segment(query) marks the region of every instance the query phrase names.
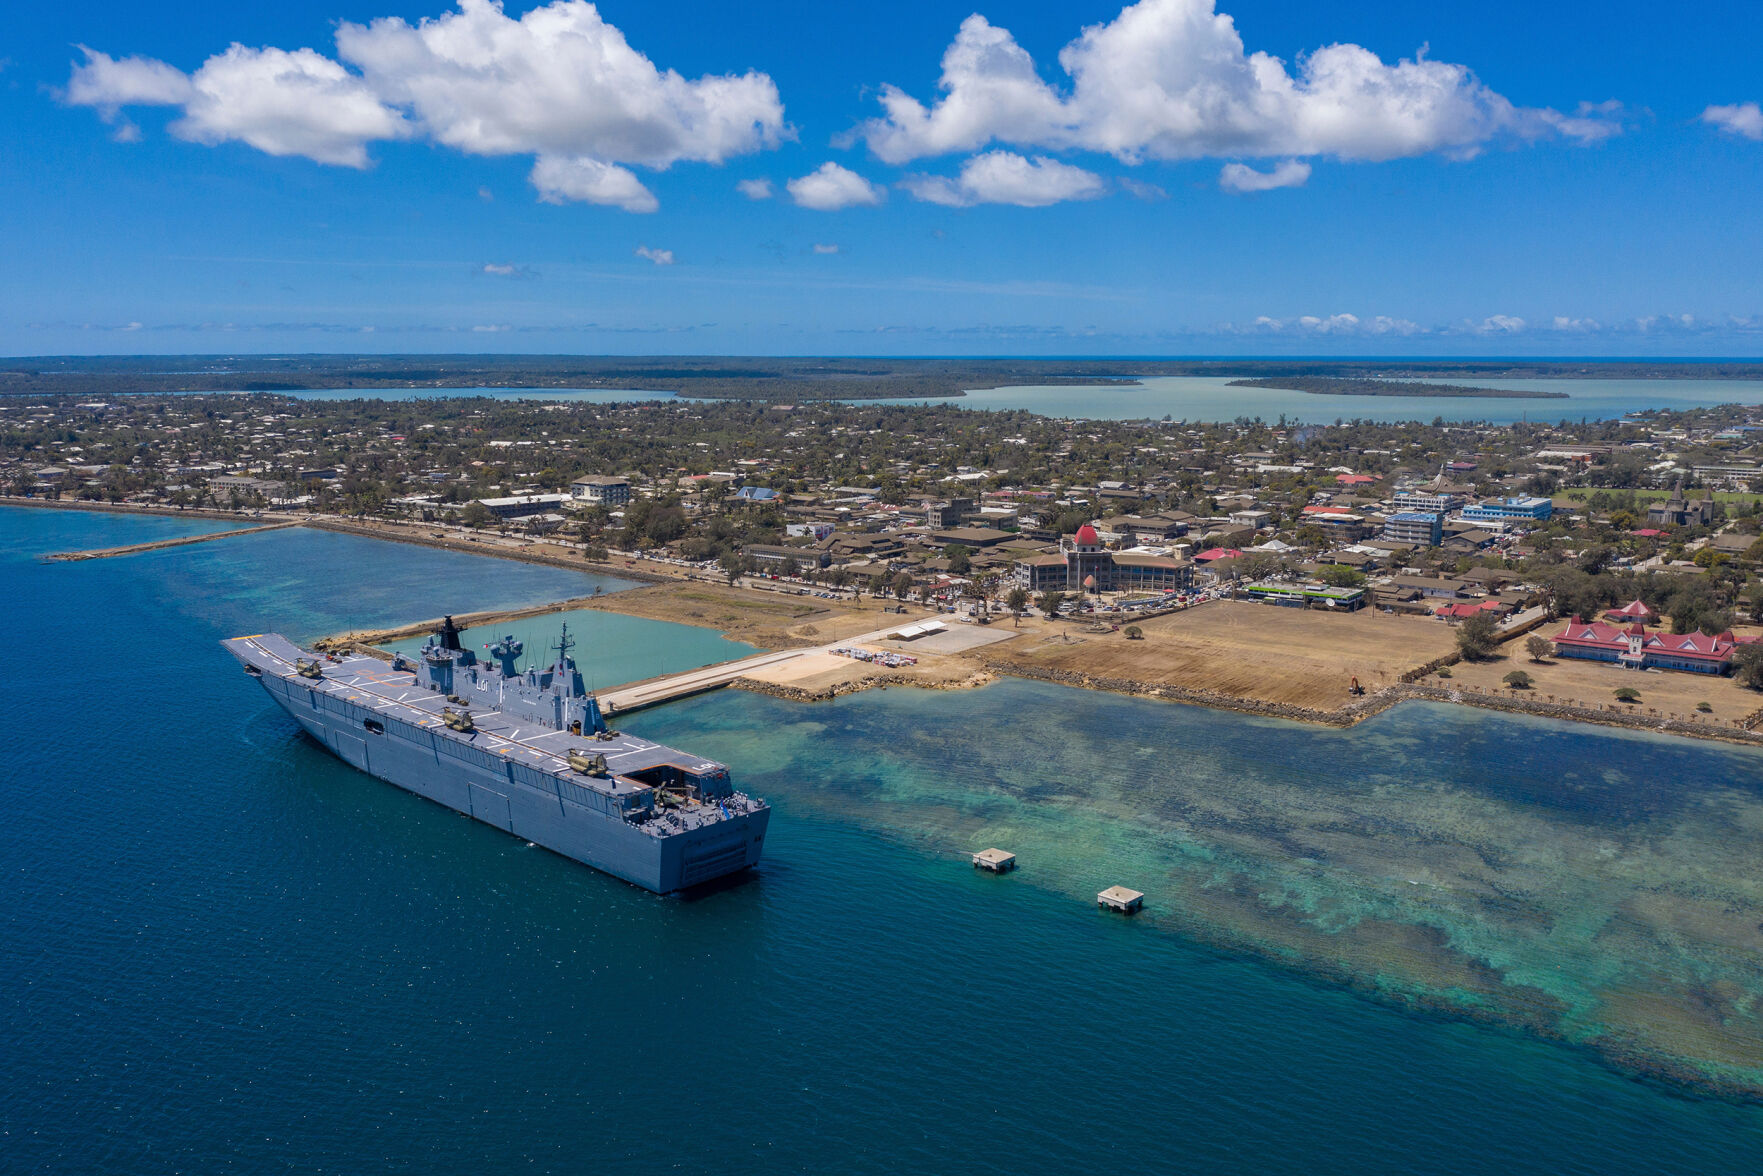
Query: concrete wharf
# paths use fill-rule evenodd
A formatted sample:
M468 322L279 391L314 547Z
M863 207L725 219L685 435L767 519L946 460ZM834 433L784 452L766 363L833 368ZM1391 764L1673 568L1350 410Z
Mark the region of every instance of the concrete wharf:
M683 697L724 687L753 671L812 655L828 653L838 647L885 639L899 631L900 626L895 626L817 646L758 654L750 657L600 692L598 696L603 713L609 716L655 705Z

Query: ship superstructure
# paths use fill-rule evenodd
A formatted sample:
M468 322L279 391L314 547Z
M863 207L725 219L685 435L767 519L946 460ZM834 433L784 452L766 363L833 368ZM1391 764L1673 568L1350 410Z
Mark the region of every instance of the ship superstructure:
M525 646L510 636L488 647L494 666L463 646L450 616L416 656L395 655L390 665L372 656L326 657L301 649L277 634L234 638L222 643L304 729L342 759L364 772L657 893L670 893L758 864L770 813L765 802L734 790L727 766L611 730L570 655L574 644L565 626L548 666L519 669Z

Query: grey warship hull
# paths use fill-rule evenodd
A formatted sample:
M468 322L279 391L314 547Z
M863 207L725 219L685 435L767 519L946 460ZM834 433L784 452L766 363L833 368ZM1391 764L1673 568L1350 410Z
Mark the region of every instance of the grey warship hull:
M453 728L448 699L413 673L364 656L326 663L272 634L223 642L274 700L310 735L347 763L377 778L655 893L668 894L757 865L771 812L764 802L729 789L724 766L634 737L575 724L553 730L524 713L475 711L466 731ZM489 675L475 686L485 705L507 694L508 684ZM605 758L596 774L583 774L579 756L586 751Z

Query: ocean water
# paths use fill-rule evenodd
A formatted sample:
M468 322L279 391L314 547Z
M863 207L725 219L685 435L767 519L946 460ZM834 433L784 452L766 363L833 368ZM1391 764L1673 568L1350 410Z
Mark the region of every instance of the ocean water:
M1517 390L1566 392L1569 399L1493 399L1428 396L1379 397L1322 395L1285 390L1230 386L1234 377L1150 377L1096 386L1022 386L970 391L959 399L911 403L953 403L973 410L1023 410L1054 417L1089 419L1137 419L1170 416L1177 421L1226 422L1242 417L1319 423L1356 419L1379 422L1449 420L1549 422L1612 419L1645 409L1682 409L1730 403L1763 404L1763 381L1578 379L1457 381L1481 386Z
M1695 896L1721 909L1751 902L1759 759L1742 751L1442 708L1403 708L1347 734L1010 681L962 695L890 690L807 707L729 691L632 716L629 727L725 758L777 807L763 868L739 885L686 899L658 899L353 772L305 738L215 644L238 631L324 632L371 616L429 615L469 588L476 608L522 603L552 570L389 544L299 550L299 530L79 565L42 565L34 553L85 545L91 517L0 509L0 560L20 638L7 710L7 819L0 827L0 1168L8 1172L866 1172L1753 1173L1763 1148L1763 1108L1628 1075L1582 1034L1570 1044L1405 1003L1420 957L1369 931L1328 960L1316 941L1416 914L1377 887L1445 894L1486 855L1487 895L1454 896L1434 917L1435 945L1480 926L1489 969L1547 994L1551 1015L1647 958L1661 977L1705 955L1705 993L1736 998L1730 977L1757 959L1753 942L1700 951L1716 921L1647 950L1630 922L1667 919L1642 902L1699 858ZM1315 934L1285 956L1252 911L1306 908ZM1093 891L1116 881L1148 891L1151 909L1133 921L1096 912ZM994 840L1024 854L1017 875L979 876L963 855ZM1511 928L1555 924L1561 982L1543 984L1544 951ZM1351 988L1374 948L1388 967L1389 991ZM1522 878L1538 890L1589 869L1568 895L1497 893ZM1610 939L1614 964L1587 954Z

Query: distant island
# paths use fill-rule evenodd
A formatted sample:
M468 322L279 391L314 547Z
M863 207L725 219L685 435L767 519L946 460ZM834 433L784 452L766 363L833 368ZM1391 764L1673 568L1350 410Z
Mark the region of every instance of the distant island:
M1173 376L1228 377L1243 385L1336 395L1413 396L1422 392L1406 381L1466 381L1465 385L1427 385L1425 396L1560 399L1563 393L1505 391L1469 385L1474 379L1616 379L1763 380L1763 364L1743 361L1710 361L1350 360L1030 358L947 358L688 356L398 355L314 354L287 356L48 356L0 358L0 395L72 395L100 399L126 394L225 392L289 393L346 389L367 400L392 392L428 389L611 389L673 394L682 398L788 403L849 400L958 399L971 391L1023 385L1094 386Z
M1328 395L1516 399L1567 399L1569 394L1562 392L1523 391L1464 385L1447 385L1372 378L1329 376L1280 376L1263 378L1232 380L1229 386L1266 388Z

